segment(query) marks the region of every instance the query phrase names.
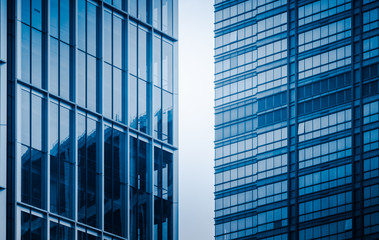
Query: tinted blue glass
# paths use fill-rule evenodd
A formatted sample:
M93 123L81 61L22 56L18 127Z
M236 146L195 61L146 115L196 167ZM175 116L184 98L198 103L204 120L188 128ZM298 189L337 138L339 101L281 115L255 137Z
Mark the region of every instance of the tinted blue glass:
M41 97L34 94L31 95L32 109L32 115L31 124L32 134L31 132L32 140L32 147L38 150L42 150L42 99Z
M31 152L31 178L29 182L31 183L31 205L41 208L43 208L45 192L46 187L43 183L44 175L44 168L42 152L32 149Z
M132 24L129 24L129 28L128 45L128 55L129 69L129 73L134 75L137 76L137 29L136 25Z
M108 64L105 63L103 66L104 66L103 71L103 115L109 118L113 117L112 116L112 67Z
M148 72L148 61L149 57L148 56L149 52L148 45L148 33L144 30L140 28L138 30L138 77L147 80Z
M23 145L21 145L21 201L30 204L31 191L30 180L30 170L31 158L30 154L31 154L30 148Z
M66 99L70 99L70 46L62 42L60 42L60 96Z
M173 61L173 48L171 44L165 41L162 41L162 85L165 90L172 92L172 79Z
M133 128L137 128L137 78L133 77L134 76L129 75L128 84L128 110L129 122L129 126Z
M77 22L78 46L79 49L84 50L86 49L86 0L78 0L78 2L77 7L78 5L77 13L78 11L77 20L79 22Z
M97 75L96 60L95 58L90 56L91 55L87 55L87 107L92 110L95 111L97 110L97 81L96 77Z
M97 178L97 144L98 140L97 129L97 122L87 117L87 152L86 150L87 157L86 174L87 172L86 181L86 194L87 224L94 226L98 226L98 214L97 197L99 189Z
M76 125L77 133L77 138L78 160L78 214L77 212L78 217L78 221L82 222L86 222L86 120L84 116L78 113L77 118L77 127Z
M154 0L153 3L153 26L158 29L160 30L161 28L161 13L162 9L161 8L162 0Z
M21 60L20 58L21 65L21 69L20 67L21 75L20 73L19 78L20 76L22 81L30 83L30 51L31 53L30 44L30 29L27 25L21 24Z
M161 89L157 87L154 86L154 106L153 110L154 118L154 137L161 139L162 137L162 107L161 100L162 96Z
M122 71L116 68L113 68L113 119L120 122L123 120L122 111L122 106L123 101L122 96L123 96L122 91L123 90Z
M21 100L22 104L20 104L21 106L21 127L20 125L21 138L19 141L24 144L30 146L30 92L29 92L25 90L21 90Z
M138 115L139 129L143 132L148 132L148 118L149 120L147 113L148 104L147 95L147 84L145 81L141 80L139 80L138 83Z
M112 177L112 141L112 128L106 125L104 125L104 187L105 185L104 192L104 227L106 231L111 232L112 232L113 228L112 229L113 224L112 219Z
M88 2L87 5L87 52L95 56L96 56L97 52L96 50L97 48L97 8L95 5Z
M127 2L129 2L129 14L133 16L137 16L137 2L139 1L135 0L131 0Z
M59 0L50 0L50 35L55 37L58 38L58 26L59 22L58 17L59 10L58 9Z
M49 82L49 92L54 94L57 95L58 95L58 69L59 67L58 62L59 64L58 57L58 53L59 49L58 45L59 41L51 37L50 40L50 46L49 65L50 69Z
M122 65L122 55L123 51L122 44L122 35L123 31L122 27L122 19L116 16L113 16L113 64L118 67L120 68L124 67Z
M149 18L148 11L149 9L147 4L148 4L146 0L139 0L138 3L138 18L145 22L149 22Z
M27 24L30 24L30 0L21 0L21 21Z
M59 123L59 109L57 104L50 102L50 120L49 118L50 124L49 123L50 131L49 139L50 143L50 211L55 212L53 213L58 213L59 199L59 189L58 185L59 181L59 161L58 154L59 150L58 145Z
M172 13L173 8L172 3L173 5L172 0L162 0L162 31L169 34L172 34L172 32L173 18Z
M162 67L161 60L161 47L162 43L161 39L157 36L154 36L153 43L153 82L155 86L161 87L161 65Z
M70 42L70 1L64 0L60 0L60 39L65 42L68 43Z
M42 39L41 32L36 30L32 29L31 34L32 38L31 49L31 54L32 74L32 84L36 86L41 88L42 86Z
M173 109L172 94L165 91L162 91L163 98L162 103L162 128L163 140L167 141L172 144L172 122L173 112L172 114Z
M77 55L77 60L78 64L77 71L77 80L76 78L77 86L77 104L83 107L87 106L86 105L86 98L87 94L86 89L86 54L78 50Z
M104 61L109 62L107 63L112 63L112 15L110 12L106 11L104 11L103 30L103 53Z
M32 20L32 26L40 30L42 29L42 15L41 0L31 0Z

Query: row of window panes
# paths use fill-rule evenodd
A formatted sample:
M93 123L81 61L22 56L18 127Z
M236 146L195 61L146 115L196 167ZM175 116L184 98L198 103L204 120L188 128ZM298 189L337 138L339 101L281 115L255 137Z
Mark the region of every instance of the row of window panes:
M352 237L352 219L347 219L345 220L339 221L335 221L330 223L308 228L307 229L303 229L299 231L299 239L303 240L326 239L331 239L329 238L338 239L351 239Z
M269 151L287 146L287 127L268 132L261 134L257 136L258 146L258 153L261 153Z
M252 137L247 139L238 141L233 143L229 143L229 142L220 147L215 148L215 152L216 166L233 162L247 158L253 156L253 141Z
M352 145L351 141L351 137L348 137L316 145L303 149L299 149L299 167L300 169L336 160L347 156L351 156L352 151L351 149Z
M215 178L216 190L219 191L230 188L233 185L238 185L247 184L252 182L256 182L263 179L287 173L287 154L281 155L265 159L252 164L228 170L215 174ZM229 183L230 180L233 183Z
M258 99L258 112L260 112L273 109L287 104L287 91L285 91L283 92L277 93L273 95L268 96L263 98Z
M322 136L323 136L347 129L351 128L352 109L348 109L343 111L342 111L317 118L303 122L300 122L298 126L298 132L299 142L305 141Z
M352 46L349 45L336 49L320 54L307 58L300 60L298 65L299 69L299 79L301 79L315 75L320 73L325 72L347 65L351 63L351 47Z
M299 51L300 53L304 51L310 50L317 47L324 46L331 43L351 36L351 18L346 18L346 19L338 21L322 27L316 28L312 30L299 34L298 38L299 42Z
M363 106L363 114L364 120L363 118L363 123L366 124L373 122L379 121L379 101L373 101L375 102L368 103Z
M372 129L374 130L367 131L363 133L363 147L364 152L365 152L377 149L379 148L379 129Z
M379 27L379 8L374 8L376 9L372 9L363 13L363 31L365 32L373 30Z
M330 108L337 105L341 105L352 100L352 93L351 88L348 88L348 89L337 92L319 97L303 102L299 103L298 108L298 115L314 113L315 112L322 109Z
M379 54L379 36L376 36L366 39L363 40L363 59L366 59L378 56Z
M351 183L352 179L352 173L351 164L346 164L348 165L343 165L338 167L332 168L322 171L313 173L299 177L299 195L303 195L320 191Z
M287 84L287 65L282 65L284 66L274 68L263 72L258 73L258 75L253 77L253 85L254 87L257 86L257 92L261 92L274 88ZM258 84L254 84L256 82Z
M367 235L374 233L375 233L379 232L379 212L374 212L376 213L366 214L364 216L364 234Z
M347 72L342 74L325 79L301 86L298 87L298 99L300 100L308 98L317 95L335 90L340 89L347 86L350 86L352 82L351 73Z
M299 21L299 26L313 22L339 13L347 10L351 9L351 5L350 0L320 0L315 2L299 7L298 11Z
M379 176L379 157L373 157L371 158L366 159L365 158L363 167L364 171L364 179L368 179L372 178L377 177Z
M216 199L215 212L215 217L223 216L249 210L254 208L275 202L281 201L287 199L287 181L283 181L281 182L277 182L272 184L268 184L263 186L256 189L231 195Z
M283 39L260 47L258 47L258 49L253 51L253 59L257 59L257 66L261 66L281 59L287 57L287 39Z
M257 40L258 40L269 37L276 34L283 32L287 30L287 12L284 12L284 13L273 16L262 20L257 22L257 34L258 32Z
M256 234L258 232L268 231L269 230L274 229L274 222L278 222L275 224L275 228L280 227L287 226L287 207L283 207L285 208L280 208L257 214L253 216L220 224L216 224L215 234L217 240L217 236L231 233L231 232L247 228L252 228L252 234ZM246 220L246 225L245 223Z
M270 125L281 122L287 120L288 116L287 111L287 107L285 107L280 109L266 113L258 115L258 127L260 128L264 126Z
M218 106L241 99L248 97L253 95L252 86L252 79L251 77L249 78L242 78L241 80L230 82L232 81L227 81L224 85L216 87L215 90L215 105Z
M315 219L337 214L341 214L348 211L352 210L352 191L346 192L334 195L332 195L322 198L301 203L299 203L299 222L309 221Z
M371 206L375 205L379 205L379 184L374 185L368 186L364 188L364 206L365 208Z
M222 127L215 130L215 141L217 141L240 135L244 133L252 131L253 127L253 121L251 120L247 120L245 121L244 121L227 126Z
M231 121L240 120L250 116L253 114L253 107L251 103L243 106L239 106L242 104L236 105L232 105L234 106L223 108L223 112L217 113L215 115L215 123L216 127L218 125L227 123Z

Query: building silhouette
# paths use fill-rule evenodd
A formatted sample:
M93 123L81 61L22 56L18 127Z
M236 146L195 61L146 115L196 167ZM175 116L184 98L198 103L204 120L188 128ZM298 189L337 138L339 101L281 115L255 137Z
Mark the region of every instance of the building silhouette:
M379 1L370 0L215 0L215 205L215 239L257 239L274 240L297 239L379 239L379 97L378 93L379 65Z
M86 240L159 239L166 240L178 238L178 215L177 92L177 18L178 0L12 0L0 0L0 216L0 239L70 239Z

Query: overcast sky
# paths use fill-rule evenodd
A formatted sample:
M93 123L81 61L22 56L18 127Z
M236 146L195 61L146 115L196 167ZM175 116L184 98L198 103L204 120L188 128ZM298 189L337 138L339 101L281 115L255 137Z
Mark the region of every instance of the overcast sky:
M179 230L180 240L212 240L214 235L214 202L213 192L214 188L213 165L213 127L214 123L213 108L214 91L213 82L213 0L179 0L179 180Z

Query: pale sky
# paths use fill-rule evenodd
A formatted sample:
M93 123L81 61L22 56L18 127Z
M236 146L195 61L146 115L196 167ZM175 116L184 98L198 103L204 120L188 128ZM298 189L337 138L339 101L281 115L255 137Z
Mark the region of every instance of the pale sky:
M180 240L212 240L214 235L214 195L213 156L214 124L213 107L214 91L213 82L214 78L213 55L213 0L179 0L179 234Z

